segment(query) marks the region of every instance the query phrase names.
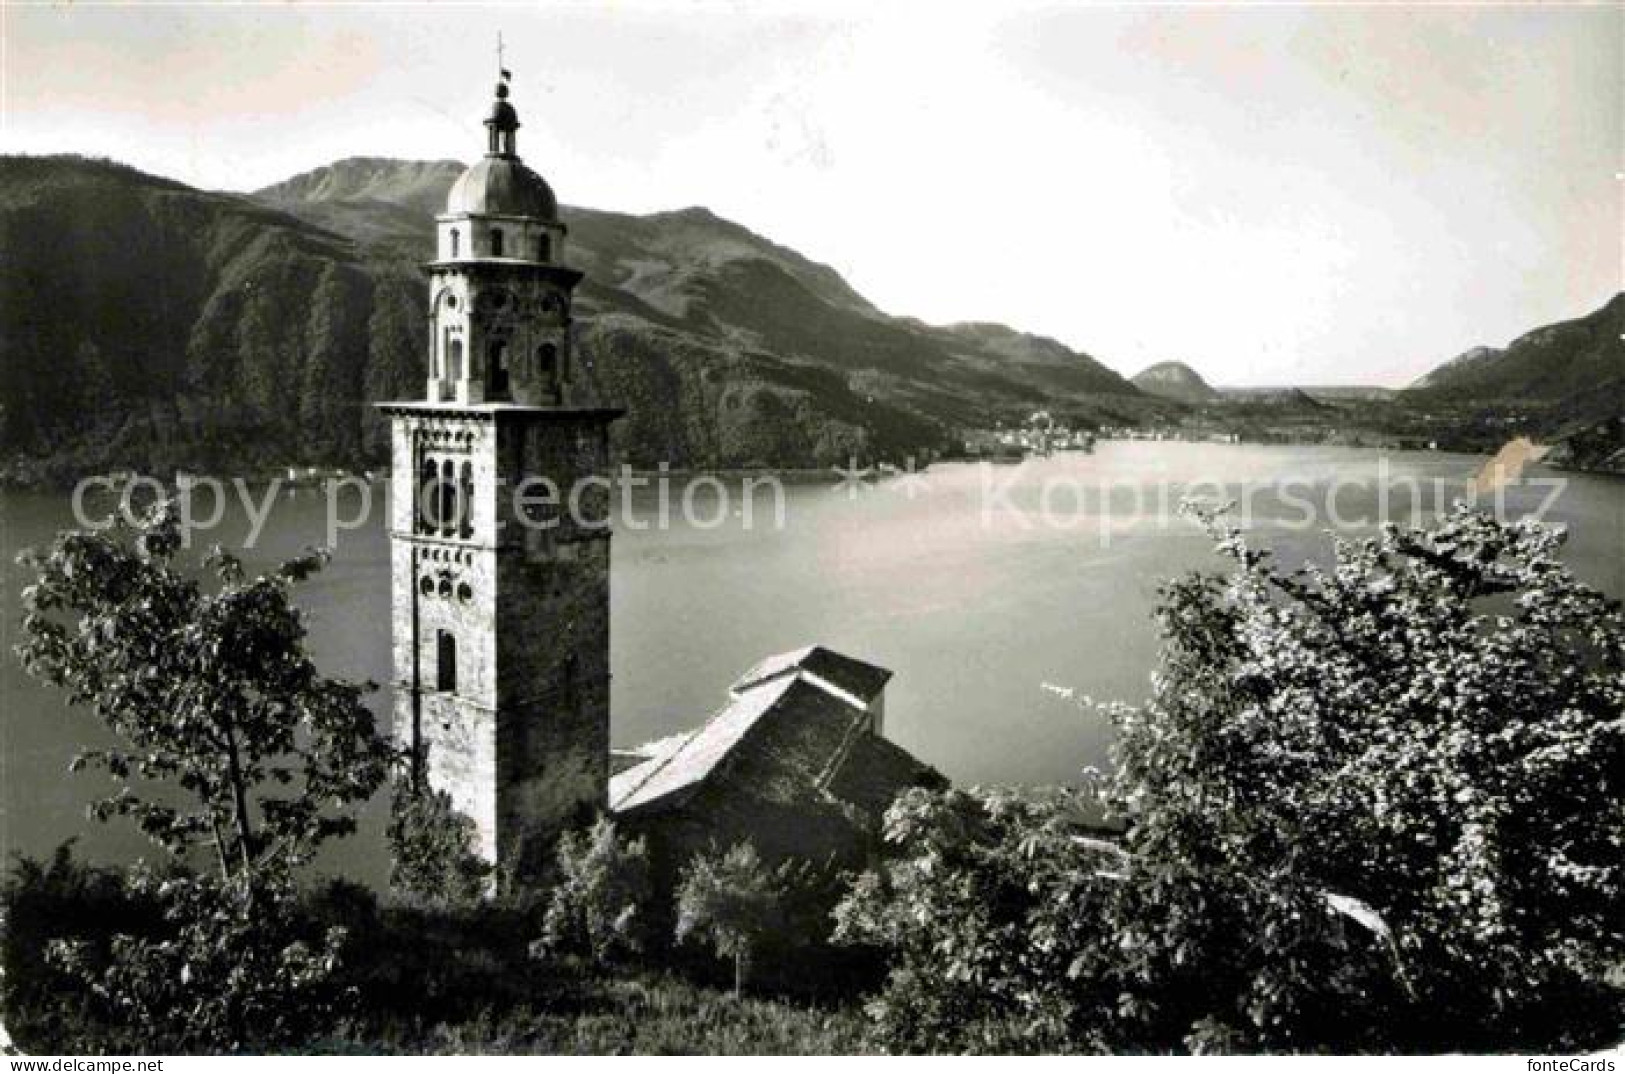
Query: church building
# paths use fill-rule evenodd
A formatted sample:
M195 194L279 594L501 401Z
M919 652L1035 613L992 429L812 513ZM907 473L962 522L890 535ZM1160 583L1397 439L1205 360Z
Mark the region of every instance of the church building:
M518 119L504 71L488 116L486 154L457 180L436 223L436 256L428 265L428 363L422 399L379 404L392 423L391 558L395 736L412 750L421 775L474 821L480 856L523 875L543 865L561 831L608 809L650 834L667 855L709 840L751 838L766 853L854 851L872 837L886 803L906 785L941 783L941 777L883 739L883 691L889 672L817 647L772 657L735 684L727 706L696 730L618 757L614 785L610 776L610 426L621 413L589 398L572 349L572 297L583 274L566 266L567 236L552 189L517 154ZM527 487L561 493L525 497Z

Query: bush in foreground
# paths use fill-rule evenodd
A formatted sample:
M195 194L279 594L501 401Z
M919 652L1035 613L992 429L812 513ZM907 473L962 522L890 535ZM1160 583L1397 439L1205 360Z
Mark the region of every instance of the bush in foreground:
M1116 771L1102 798L1128 828L1117 843L1102 842L1076 822L1091 802L1034 807L999 797L907 795L888 815L887 834L904 858L859 884L840 912L843 936L887 948L895 967L876 1008L882 1033L897 1047L1178 1048L1197 1050L1577 1050L1613 1042L1622 1026L1620 992L1605 982L1625 958L1625 627L1619 604L1577 582L1558 558L1562 535L1529 520L1508 525L1461 507L1431 529L1335 543L1333 565L1287 571L1207 515L1230 575L1186 577L1165 587L1159 617L1166 641L1152 700L1142 708L1116 707Z

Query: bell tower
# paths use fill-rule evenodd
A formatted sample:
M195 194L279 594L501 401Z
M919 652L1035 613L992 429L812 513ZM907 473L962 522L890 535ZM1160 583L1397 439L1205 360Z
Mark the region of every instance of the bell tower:
M518 120L504 72L487 119L487 153L457 180L437 221L437 258L424 267L429 279L429 373L423 400L380 404L392 423L393 493L390 516L395 734L418 758L419 774L476 822L479 852L490 862L528 873L548 855L558 831L605 807L609 729L609 425L621 412L584 404L571 353L571 302L580 273L563 265L566 233L551 188L517 156Z

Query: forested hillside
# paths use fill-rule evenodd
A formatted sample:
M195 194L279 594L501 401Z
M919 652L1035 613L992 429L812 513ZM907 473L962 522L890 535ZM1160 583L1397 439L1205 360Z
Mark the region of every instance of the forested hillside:
M382 425L369 404L421 391L424 285L418 265L428 254L432 216L461 167L456 162L344 161L249 196L202 192L110 162L71 157L0 159L0 343L0 461L12 481L64 481L97 469L256 471L291 464L369 465L383 460ZM1135 405L1136 389L1091 359L1057 343L997 326L932 327L880 313L833 271L701 209L640 216L567 208L571 262L588 273L577 308L581 368L599 400L629 409L617 432L623 459L638 466L791 466L931 454L958 427L1041 404L1069 401L1077 407Z
M1625 351L1620 340L1625 331L1625 292L1586 316L1537 328L1519 337L1504 348L1482 346L1471 349L1434 369L1405 390L1406 398L1417 401L1492 401L1525 402L1556 401L1593 391L1625 377Z

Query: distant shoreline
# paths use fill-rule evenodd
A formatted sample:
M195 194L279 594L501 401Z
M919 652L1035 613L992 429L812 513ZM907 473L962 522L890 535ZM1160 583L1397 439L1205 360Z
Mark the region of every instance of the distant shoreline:
M45 476L27 477L17 472L24 461L12 460L0 468L0 490L66 494L80 481L96 478L118 481L121 475L156 478L172 488L178 475L228 483L239 480L254 488L278 482L288 490L318 489L330 481L360 480L372 485L389 479L388 469L356 471L337 467L290 467L233 474L178 470L165 477L141 475L125 469L90 471L70 480ZM789 485L838 484L845 479L835 467L673 467L665 469L635 468L624 473L617 468L610 476L617 484L623 475L639 482L652 482L662 477L688 480L702 476L731 481L773 479ZM1454 445L1429 448L1392 445L1283 440L1270 442L1238 441L1259 446L1332 446L1375 452L1455 453L1488 459L1496 454L1490 450L1473 450ZM1564 472L1625 479L1625 462L1596 464L1565 457L1556 444L1541 443L1540 466ZM1166 443L1229 443L1200 436L1108 436L1100 436L1099 443L1161 442ZM933 464L989 462L1006 465L1013 461L979 457L942 457L919 467L915 472L927 472ZM859 468L863 480L880 480L908 471L878 470L875 464ZM290 471L307 472L290 477Z

